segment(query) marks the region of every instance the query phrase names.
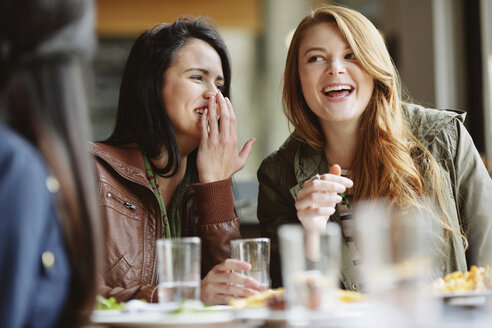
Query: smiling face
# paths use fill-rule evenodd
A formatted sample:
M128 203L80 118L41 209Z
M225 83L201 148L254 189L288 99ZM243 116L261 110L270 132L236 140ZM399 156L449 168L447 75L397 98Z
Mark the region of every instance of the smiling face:
M185 142L198 146L200 139L200 120L204 109L208 107L208 99L212 96L216 95L224 85L224 80L221 60L214 48L204 41L199 39L190 39L175 55L175 61L168 69L165 73L162 94L164 107L169 118L175 130L176 139L179 144Z
M299 48L298 59L298 70L305 101L318 118L322 126L332 124L336 122L353 122L357 123L359 118L368 105L374 88L374 80L361 66L355 57L351 48L334 23L320 23L309 28L304 32L304 36Z

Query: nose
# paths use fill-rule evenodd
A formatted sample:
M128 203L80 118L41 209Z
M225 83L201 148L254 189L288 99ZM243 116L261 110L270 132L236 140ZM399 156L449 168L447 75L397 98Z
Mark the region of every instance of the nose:
M203 96L205 99L209 99L211 96L215 96L220 91L214 83L208 83L203 94Z
M332 59L328 61L327 73L331 75L336 76L340 74L344 74L345 72L345 67L341 59L337 58L332 58Z

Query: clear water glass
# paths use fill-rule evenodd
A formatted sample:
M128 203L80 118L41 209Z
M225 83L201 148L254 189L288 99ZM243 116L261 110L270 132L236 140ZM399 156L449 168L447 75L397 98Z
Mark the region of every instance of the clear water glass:
M299 314L299 318L307 318L305 312L329 314L335 307L339 278L341 243L341 234L340 227L335 223L329 222L324 233L306 232L301 225L294 224L284 225L279 228L279 244L280 248L283 282L286 292L286 299L288 307Z
M189 299L196 300L200 300L200 290L201 250L201 242L199 237L187 237L185 238L176 238L162 239L157 241L158 268L159 272L158 293L159 303L174 303Z
M251 269L248 271L240 271L240 273L257 280L260 286L260 290L267 290L270 286L269 266L270 264L270 238L251 238L249 239L239 239L230 241L231 247L231 258L247 262L251 264Z

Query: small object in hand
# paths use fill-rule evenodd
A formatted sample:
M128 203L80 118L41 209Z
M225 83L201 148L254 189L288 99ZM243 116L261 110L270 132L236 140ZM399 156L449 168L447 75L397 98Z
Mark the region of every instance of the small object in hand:
M332 166L331 167L329 171L329 173L339 176L340 176L342 172L341 173L341 169L339 165L337 164L336 164Z
M320 174L318 173L315 175L310 179L311 181L316 180L320 180L321 178L320 179Z

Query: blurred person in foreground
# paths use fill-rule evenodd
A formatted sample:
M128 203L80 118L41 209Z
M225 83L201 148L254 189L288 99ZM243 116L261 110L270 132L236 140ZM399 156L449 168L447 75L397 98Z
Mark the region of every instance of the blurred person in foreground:
M0 327L77 327L85 322L94 304L98 264L96 252L100 253L99 242L99 220L93 180L93 168L87 148L86 100L82 80L81 68L94 46L93 22L94 12L92 1L84 0L3 0L0 4L0 114L2 118L0 125L0 244Z
M105 215L107 252L103 280L100 291L106 297L114 296L118 301L141 299L153 302L158 301L156 241L160 238L201 237L202 265L201 301L213 304L227 303L233 297L249 296L258 292L258 281L233 271L250 269L250 263L230 259L230 240L240 238L239 223L234 210L231 176L243 167L251 151L255 139L250 139L238 154L235 114L229 97L231 74L227 48L215 28L203 19L180 18L172 24L161 24L141 34L134 44L123 72L115 129L106 141L91 144L91 149L96 158L100 200Z
M472 264L485 264L486 250L483 245L492 224L487 209L492 191L492 182L469 134L462 123L466 114L425 108L403 101L400 80L380 33L369 20L356 11L341 6L327 6L316 10L301 21L294 34L289 48L284 76L283 98L284 112L295 130L282 146L263 161L258 171L259 188L258 215L263 235L272 238L272 255L271 274L273 287L282 285L276 232L279 226L286 223L301 223L306 230L322 232L328 220L337 222L343 231L341 278L344 288L359 291L359 267L363 260L353 237L352 205L361 200L388 199L396 212L424 206L424 198L432 199L438 209L433 216L442 228L444 237L439 268L442 274L457 270L464 271Z

